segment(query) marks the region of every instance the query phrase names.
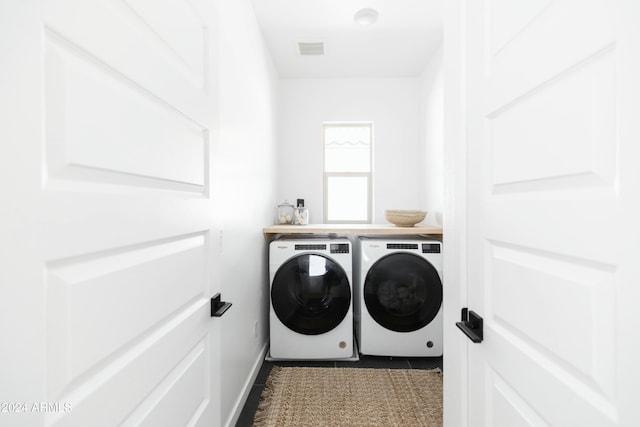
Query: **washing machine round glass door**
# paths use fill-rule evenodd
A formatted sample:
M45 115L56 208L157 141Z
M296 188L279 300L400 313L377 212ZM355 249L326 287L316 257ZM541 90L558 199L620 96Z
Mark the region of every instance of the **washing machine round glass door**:
M351 294L350 284L347 275L342 267L331 259L320 254L301 254L286 261L277 271L274 277L271 290L271 301L275 314L285 326L296 332L307 335L316 335L328 332L340 324L350 310Z
M432 321L439 311L442 301L442 284L436 269L425 259L416 255L408 253L393 253L380 258L369 270L365 279L363 290L364 301L369 314L380 325L390 330L400 332L411 332L422 328Z

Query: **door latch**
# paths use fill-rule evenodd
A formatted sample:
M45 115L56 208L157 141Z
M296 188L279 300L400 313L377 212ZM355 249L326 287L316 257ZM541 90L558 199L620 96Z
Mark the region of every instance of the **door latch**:
M462 308L462 322L456 322L456 326L474 343L479 343L483 341L483 319L479 315L472 311L468 310L468 308Z
M220 317L230 308L232 304L227 302L221 301L221 297L220 293L216 293L211 299L211 317Z

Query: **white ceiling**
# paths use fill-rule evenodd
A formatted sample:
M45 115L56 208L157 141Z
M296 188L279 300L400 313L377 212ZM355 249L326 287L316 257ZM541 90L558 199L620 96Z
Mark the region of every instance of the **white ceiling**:
M442 42L443 0L251 0L257 19L280 77L305 78L318 78L341 77L349 78L414 77L421 74L433 52ZM324 41L325 45L325 56L299 56L298 45L299 41L306 42ZM366 7L375 9L379 15L377 22L369 27L356 24L353 17L357 11Z

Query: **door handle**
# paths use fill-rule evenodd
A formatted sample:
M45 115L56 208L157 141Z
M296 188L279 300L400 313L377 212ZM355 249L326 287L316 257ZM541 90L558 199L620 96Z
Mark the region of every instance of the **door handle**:
M230 308L232 304L227 302L221 301L221 293L216 293L211 299L211 317L220 317Z
M483 341L483 319L479 315L472 311L468 310L468 308L462 308L462 322L456 322L456 326L474 343L479 343Z

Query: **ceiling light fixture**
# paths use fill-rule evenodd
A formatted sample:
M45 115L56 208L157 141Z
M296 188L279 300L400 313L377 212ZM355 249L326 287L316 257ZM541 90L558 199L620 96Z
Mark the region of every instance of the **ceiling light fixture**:
M377 11L373 9L369 8L364 8L356 12L354 16L354 20L357 24L362 25L369 25L374 24L377 20L379 15Z

